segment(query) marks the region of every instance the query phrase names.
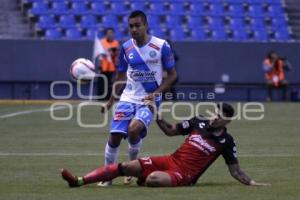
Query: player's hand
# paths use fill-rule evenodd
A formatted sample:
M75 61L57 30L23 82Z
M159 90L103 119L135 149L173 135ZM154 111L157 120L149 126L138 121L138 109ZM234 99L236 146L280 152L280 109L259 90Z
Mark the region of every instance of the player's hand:
M109 108L111 108L113 104L113 100L110 99L106 104L105 106L101 106L100 111L101 109L101 113L105 113L107 111L111 109Z
M253 180L250 182L250 186L271 186L271 184L269 183L263 183L257 182Z

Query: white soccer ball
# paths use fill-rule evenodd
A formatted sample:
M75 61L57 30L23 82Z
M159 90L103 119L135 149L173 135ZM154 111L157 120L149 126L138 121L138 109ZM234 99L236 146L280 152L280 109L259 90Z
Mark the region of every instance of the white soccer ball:
M74 79L77 81L91 81L95 76L95 66L93 63L93 62L88 59L82 58L78 58L71 64L70 73L73 79Z

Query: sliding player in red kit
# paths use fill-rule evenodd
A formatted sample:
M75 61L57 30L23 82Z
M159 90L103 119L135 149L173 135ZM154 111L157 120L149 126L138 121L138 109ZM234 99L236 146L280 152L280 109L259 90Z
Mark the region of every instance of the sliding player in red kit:
M176 186L183 186L192 185L196 183L198 179L213 162L222 154L232 176L243 184L255 186L261 185L263 186L269 184L258 183L251 178L242 171L239 166L238 160L236 156L236 147L232 136L227 132L226 125L231 122L230 118L234 115L234 108L229 104L223 103L217 105L216 113L214 118L208 120L200 116L191 119L178 124L171 125L163 119L157 119L157 123L161 130L168 136L188 135L184 142L173 154L164 156L145 157L132 161L104 166L97 169L89 173L82 177L73 176L67 169L62 169L61 174L63 179L68 182L70 187L78 187L87 184L95 183L101 181L109 181L119 176L134 176L138 178L137 184L153 187Z

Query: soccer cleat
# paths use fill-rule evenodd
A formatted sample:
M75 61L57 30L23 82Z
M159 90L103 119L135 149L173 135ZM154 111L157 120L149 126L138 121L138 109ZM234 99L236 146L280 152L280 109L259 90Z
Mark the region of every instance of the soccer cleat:
M124 185L128 185L134 182L135 178L135 177L130 176L126 176L126 178L125 176L123 181Z
M112 181L108 181L104 182L102 181L98 183L97 186L102 187L108 187L112 185Z
M68 182L70 188L71 187L79 187L78 182L78 181L77 177L73 176L67 169L62 169L61 171L61 175L64 180Z

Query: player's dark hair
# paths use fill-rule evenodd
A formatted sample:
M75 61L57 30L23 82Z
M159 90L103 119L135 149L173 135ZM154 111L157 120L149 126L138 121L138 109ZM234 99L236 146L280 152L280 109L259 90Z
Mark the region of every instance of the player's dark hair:
M108 27L104 29L104 34L107 34L108 31L116 32L115 31L113 27Z
M138 17L142 17L141 18L144 23L144 24L148 24L147 18L145 13L143 11L139 10L134 10L136 11L131 12L128 18L129 19Z
M218 109L220 109L225 116L226 117L230 118L233 117L234 113L234 108L232 107L233 106L227 103L218 103L217 105Z

